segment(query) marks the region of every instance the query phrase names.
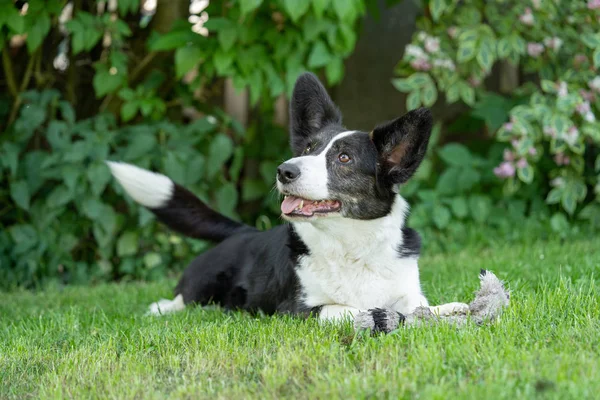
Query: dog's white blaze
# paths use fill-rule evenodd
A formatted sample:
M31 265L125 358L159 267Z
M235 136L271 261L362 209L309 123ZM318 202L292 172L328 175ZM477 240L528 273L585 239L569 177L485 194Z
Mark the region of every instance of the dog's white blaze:
M164 175L152 172L127 163L114 162L106 161L112 173L126 191L135 201L144 206L150 208L159 208L165 206L171 198L174 190L174 185L173 181Z
M352 134L357 131L345 131L335 135L321 153L316 155L312 155L296 157L286 161L299 167L301 174L299 178L294 184L294 192L300 196L315 200L324 200L329 198L328 181L328 171L326 157L327 153L336 141ZM282 184L277 180L278 189L282 190Z
M179 294L172 300L162 299L154 303L149 306L148 315L163 315L169 313L180 311L186 308L183 299L183 295Z
M371 308L389 308L404 314L411 313L417 306L428 306L427 300L422 294L416 257L399 258L398 249L402 242L402 229L408 208L406 201L398 195L393 206L391 213L384 217L372 220L356 220L343 218L316 220L309 222L294 222L294 228L310 250L310 254L302 257L299 261L297 272L303 291L303 301L310 307L322 305L336 305L365 311ZM336 314L333 310L323 311L323 318Z

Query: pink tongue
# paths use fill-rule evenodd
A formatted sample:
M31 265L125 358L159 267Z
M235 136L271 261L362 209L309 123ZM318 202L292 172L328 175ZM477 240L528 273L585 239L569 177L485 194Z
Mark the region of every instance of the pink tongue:
M287 214L291 213L293 211L299 206L302 201L302 199L294 196L289 196L285 198L281 204L281 209L282 213Z

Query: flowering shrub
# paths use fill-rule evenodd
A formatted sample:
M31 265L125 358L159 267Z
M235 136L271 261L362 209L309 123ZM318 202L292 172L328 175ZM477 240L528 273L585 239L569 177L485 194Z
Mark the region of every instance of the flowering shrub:
M491 1L423 0L425 13L417 22L418 29L397 68L398 78L392 82L398 90L408 93L407 106L410 110L421 105L432 106L438 99L438 92L444 94L447 103L463 102L472 109L471 114L485 121L489 131L497 141L506 143L503 160L493 171L507 194L513 194L523 186L536 181L548 204L557 204L570 215L574 215L580 205L588 203L579 215L598 224L600 220L600 159L598 148L600 141L600 125L598 120L600 89L600 0L578 1L543 0L499 0ZM500 60L504 69L517 68L524 79L506 95L499 95L488 88L485 81ZM560 215L554 220L564 222L564 216Z

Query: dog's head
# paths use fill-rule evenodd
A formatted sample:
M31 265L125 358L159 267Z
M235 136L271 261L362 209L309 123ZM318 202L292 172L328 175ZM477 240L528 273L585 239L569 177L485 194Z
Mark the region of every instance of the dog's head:
M289 220L303 220L308 221L318 218L335 216L362 220L379 218L389 213L396 195L397 185L405 183L415 172L425 155L432 127L431 111L424 109L414 110L395 120L378 126L370 133L343 128L341 114L316 76L307 72L298 78L290 104L290 124L291 146L295 157L279 165L277 173L277 187L285 197L281 205L282 215Z

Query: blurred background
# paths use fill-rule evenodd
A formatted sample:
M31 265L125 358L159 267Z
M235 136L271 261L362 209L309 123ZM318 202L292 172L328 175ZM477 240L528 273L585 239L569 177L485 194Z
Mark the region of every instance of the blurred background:
M347 127L365 130L420 106L432 107L437 122L427 158L413 180L400 189L412 206L409 224L423 234L426 251L452 251L477 231L479 241L517 239L524 225L534 226L542 234L568 236L587 229L592 235L600 225L598 96L600 92L600 1L520 0L228 0L34 0L0 1L0 288L33 288L49 283L89 283L118 280L153 280L178 273L207 243L185 239L157 225L151 213L136 206L111 177L104 160L125 161L166 174L193 191L218 211L265 230L279 223L279 197L273 188L276 165L288 157L287 103L297 75L308 70L319 75L342 110Z

